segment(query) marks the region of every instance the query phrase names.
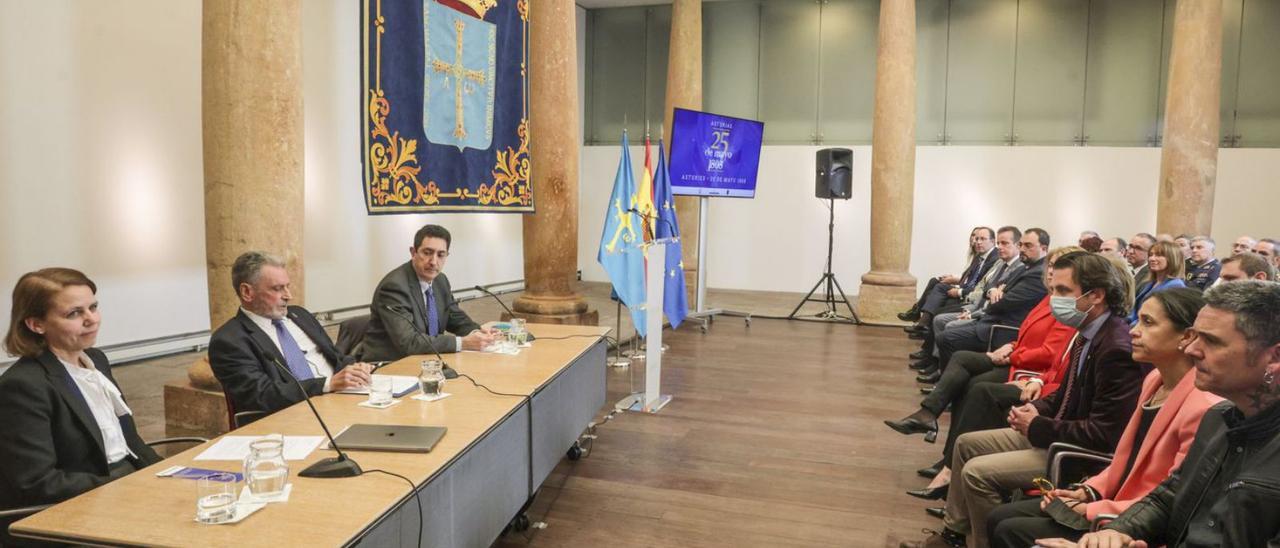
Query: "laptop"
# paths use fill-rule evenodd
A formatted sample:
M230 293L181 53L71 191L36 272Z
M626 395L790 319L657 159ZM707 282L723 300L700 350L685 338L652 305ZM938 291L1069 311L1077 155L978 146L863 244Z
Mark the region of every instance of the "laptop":
M353 450L426 453L433 449L447 431L446 427L426 426L357 424L353 424L335 437L336 444L344 450Z

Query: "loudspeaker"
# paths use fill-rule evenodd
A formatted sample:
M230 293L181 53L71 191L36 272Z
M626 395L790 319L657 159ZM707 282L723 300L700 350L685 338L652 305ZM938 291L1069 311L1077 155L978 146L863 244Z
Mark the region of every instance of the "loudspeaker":
M823 199L850 199L852 194L851 170L852 166L852 150L843 148L828 148L819 150L816 154L816 178L815 197Z

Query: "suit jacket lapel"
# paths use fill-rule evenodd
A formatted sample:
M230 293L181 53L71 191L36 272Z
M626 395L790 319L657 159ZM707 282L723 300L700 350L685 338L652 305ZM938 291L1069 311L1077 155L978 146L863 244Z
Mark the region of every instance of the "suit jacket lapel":
M320 352L329 362L335 373L343 367L342 360L335 347L326 342L330 340L327 334L323 332L323 328L317 332L315 328L318 324L313 325L312 321L300 320L303 316L290 307L287 313L289 317L303 332L306 336L310 338Z
M85 398L74 381L66 371L64 365L50 351L46 351L38 358L53 386L94 441L99 454L105 463L105 447L100 428L92 414Z
M427 319L425 295L419 280L411 262L407 262L403 267L406 279L408 293L414 297L410 299L413 309L413 315L415 327L424 332L427 327Z
M238 312L236 317L241 323L250 339L261 349L277 359L280 364L286 364L285 358L276 345L267 334L260 329L255 323L242 312ZM263 364L270 371L274 370L271 364Z
M1194 387L1195 370L1192 370L1185 374L1168 396L1158 412L1146 434L1141 447L1135 447L1133 451L1137 451L1137 457L1135 461L1135 468L1144 461L1144 458L1154 445L1154 442L1163 436ZM1139 408L1158 390L1160 385L1158 383L1150 395L1146 393L1141 394L1138 404Z

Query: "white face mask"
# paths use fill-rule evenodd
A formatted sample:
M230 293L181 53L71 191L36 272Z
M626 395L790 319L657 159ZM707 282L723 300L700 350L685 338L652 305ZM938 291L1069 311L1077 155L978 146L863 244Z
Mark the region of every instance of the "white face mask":
M1075 298L1063 296L1052 296L1050 301L1051 311L1054 317L1062 324L1075 328L1079 328L1084 322L1093 306L1084 311L1080 311L1076 306L1077 301L1085 295L1084 294Z

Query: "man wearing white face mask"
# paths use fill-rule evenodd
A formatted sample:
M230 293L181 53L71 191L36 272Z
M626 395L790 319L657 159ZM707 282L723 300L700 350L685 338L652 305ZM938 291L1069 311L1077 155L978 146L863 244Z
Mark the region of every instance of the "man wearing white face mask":
M1009 428L971 432L958 437L951 465L953 476L944 516L945 529L918 544L905 543L901 546L963 546L967 535L970 546L986 546L986 520L989 513L1002 502L1006 494L1032 486L1033 479L1044 474L1049 444L1063 442L1099 451L1112 453L1135 407L1146 368L1133 361L1129 327L1125 317L1131 304L1119 274L1108 260L1095 254L1079 252L1062 256L1053 264L1054 274L1050 290L1052 314L1060 322L1079 330L1065 354L1067 373L1059 390L1009 411Z

